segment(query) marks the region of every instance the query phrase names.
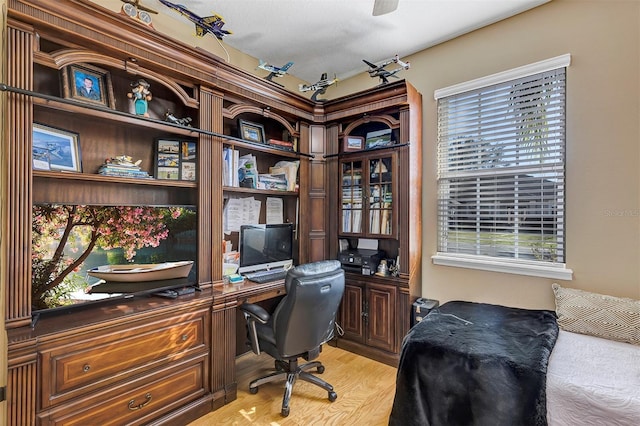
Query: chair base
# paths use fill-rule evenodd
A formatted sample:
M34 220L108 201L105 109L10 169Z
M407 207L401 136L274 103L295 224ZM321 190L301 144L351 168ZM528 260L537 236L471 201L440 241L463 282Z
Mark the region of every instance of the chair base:
M316 385L324 389L328 392L328 399L332 402L337 399L337 395L334 391L332 385L307 371L315 367L320 375L324 372L324 366L318 361L314 361L299 365L297 359L287 362L276 360L275 365L276 371L266 376L253 380L250 384L249 389L250 393L254 394L258 392L258 387L266 383L283 380L286 380L281 411L282 416L286 417L290 413L289 404L291 397L294 384L298 378Z

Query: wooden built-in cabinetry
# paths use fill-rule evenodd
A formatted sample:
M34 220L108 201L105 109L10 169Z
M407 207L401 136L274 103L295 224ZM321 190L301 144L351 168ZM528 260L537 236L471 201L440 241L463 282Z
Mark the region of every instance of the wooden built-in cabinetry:
M388 264L397 267L397 273L386 276L368 275L369 268L347 268L346 287L339 318L344 334L335 340L338 346L393 365L397 364L402 339L410 327L410 311L413 300L420 295L421 230L422 186L421 95L405 81L376 88L370 91L330 101L325 104L329 153L327 157L330 176L336 176L338 180L330 179L330 187L336 189L332 199L336 206L336 214L332 222L330 247L337 256L340 246L338 240L347 241L350 248L357 248L360 239L375 240ZM390 144L373 147L367 145L367 136L386 132L390 134ZM344 141L348 136L364 139L363 151L346 150Z
M6 69L3 150L3 196L6 200L2 285L6 300L4 322L8 337L7 412L9 425L88 424L184 424L236 398L235 373L237 306L243 297L263 298L282 295L279 287L225 293L222 279L223 209L230 197L253 197L263 202L260 221L265 222L264 204L268 197L282 198L284 221L295 224L295 261L301 263L337 257L338 238L360 237L341 228L341 174L357 163L368 176L380 161L393 171L366 183L385 187L393 198L390 205L379 204L378 215L390 217L387 226L360 235L378 239L391 258L400 257L398 277L365 277L350 273L342 314L347 332L339 341L352 342L352 349L375 348L363 353L392 362L409 321L410 298L418 295L420 220L420 130L419 95L403 81L334 101L319 104L234 67L212 55L173 40L140 23L85 0L8 0L7 49L1 61ZM172 300L145 295L88 303L70 308L35 312L31 298L31 216L34 203L125 206L188 206L197 212L195 269L198 292ZM141 161L143 169L154 176L155 142L164 138L196 144L197 180L139 179L100 175L96 172L105 159L124 154ZM223 152L228 148L256 155L260 174L279 161L299 161L297 189L289 192L223 185ZM82 169L79 173L32 169L32 123L64 129L78 135ZM68 66L90 66L108 73L111 85L103 105L69 97ZM366 132L371 124L392 128L399 145L388 151L341 153L342 136ZM239 119L263 125L266 139L291 140L297 149L288 151L238 138ZM133 80L147 79L153 95L148 118L136 115L127 96ZM190 127L172 124L164 119L166 113L191 118ZM367 204L362 213L368 215L377 208ZM366 306L368 322L363 323L362 306Z

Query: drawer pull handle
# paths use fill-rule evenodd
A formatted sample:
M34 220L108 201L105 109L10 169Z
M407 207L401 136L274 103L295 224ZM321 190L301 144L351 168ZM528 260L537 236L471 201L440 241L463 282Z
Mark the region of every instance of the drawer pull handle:
M90 365L87 364L83 366L83 372L87 373L85 372L87 372L91 369Z
M182 341L187 341L188 337L188 334L183 334L181 337Z
M128 406L129 410L133 411L141 409L151 401L152 397L150 393L147 393L145 396L146 401L140 404L136 405L135 404L135 399L130 400L128 404Z

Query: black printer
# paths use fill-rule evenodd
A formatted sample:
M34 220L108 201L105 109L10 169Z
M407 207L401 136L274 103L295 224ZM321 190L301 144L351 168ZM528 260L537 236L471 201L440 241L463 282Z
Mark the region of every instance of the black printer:
M341 263L343 268L345 271L361 273L363 275L373 275L376 271L379 263L386 255L383 250L367 249L347 249L339 253L338 259Z

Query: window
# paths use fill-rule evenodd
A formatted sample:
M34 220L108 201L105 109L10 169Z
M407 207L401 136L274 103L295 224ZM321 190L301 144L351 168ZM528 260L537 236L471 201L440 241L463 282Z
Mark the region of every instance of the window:
M568 64L568 55L436 92L438 103L438 253L434 258L434 263L469 267L570 280L571 272L565 268L565 68Z

